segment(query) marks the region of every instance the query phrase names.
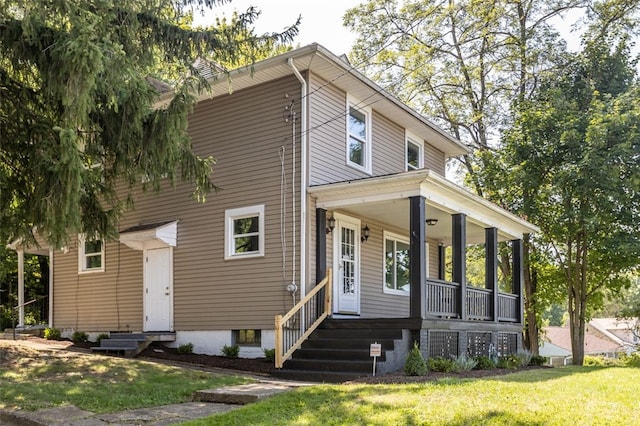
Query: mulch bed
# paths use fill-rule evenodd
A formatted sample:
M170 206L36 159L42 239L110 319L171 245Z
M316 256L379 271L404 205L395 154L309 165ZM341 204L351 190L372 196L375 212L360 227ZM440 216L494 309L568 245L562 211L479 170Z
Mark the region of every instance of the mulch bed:
M261 358L250 359L246 358L229 358L221 356L198 354L181 354L174 348L152 345L138 356L142 357L180 363L185 363L210 368L216 368L246 372L259 375L270 375L275 369L273 363ZM529 366L517 369L507 369L473 370L461 373L446 373L430 372L423 376L409 376L401 372L375 376L364 376L349 383L379 384L390 384L431 382L446 378L481 378L505 375L520 371L536 369L552 368L544 366ZM75 343L67 342L68 349L88 349L96 343L82 342ZM52 343L50 340L45 342Z

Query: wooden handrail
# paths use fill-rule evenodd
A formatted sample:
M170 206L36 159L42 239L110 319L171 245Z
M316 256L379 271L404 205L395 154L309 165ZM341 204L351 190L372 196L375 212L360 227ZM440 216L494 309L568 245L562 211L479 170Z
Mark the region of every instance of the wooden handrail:
M301 345L308 337L329 314L331 310L332 269L329 269L325 278L321 281L285 315L275 315L275 368L282 368L284 363ZM298 324L299 330L298 330L295 342L284 342L284 328L291 319L302 311L316 296L322 289L325 289L324 300L321 306L322 310L311 324L307 324L302 321L303 314L299 316L301 320Z

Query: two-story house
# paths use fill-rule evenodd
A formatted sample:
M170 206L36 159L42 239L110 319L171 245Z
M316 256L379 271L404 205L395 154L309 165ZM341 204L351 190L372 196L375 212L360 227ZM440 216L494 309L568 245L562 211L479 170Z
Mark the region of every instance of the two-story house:
M196 153L215 156L214 182L221 189L201 205L191 200L188 185L167 188L159 194L139 194L134 208L123 217L118 241L94 241L81 238L65 250L51 250L50 324L67 332L164 332L173 345L193 343L195 352L219 354L224 345L239 344L242 356L262 356L262 349L273 349L291 329L308 329L302 316L317 316L325 309L321 301L307 307L277 333L273 317L287 312L332 271L330 283L314 297L333 295L326 314L334 321L367 321L390 320L410 332L408 340L419 340L425 356L445 356L488 352L492 347L503 353L517 351L521 345L522 313L522 237L538 228L444 178L446 159L468 153L468 148L356 71L350 64L315 43L256 63L252 69L232 71L230 83L224 78L213 81L214 94L201 97L190 118L189 130ZM466 285L466 246L484 243L486 254L486 285L481 288ZM498 243L508 240L512 253L511 293L498 291ZM161 95L160 104L172 95L168 92Z

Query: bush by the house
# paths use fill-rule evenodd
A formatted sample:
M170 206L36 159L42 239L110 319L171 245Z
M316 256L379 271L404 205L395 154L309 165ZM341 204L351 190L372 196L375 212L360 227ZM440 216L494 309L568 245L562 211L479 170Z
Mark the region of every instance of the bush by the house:
M80 331L75 331L72 335L71 340L76 343L87 342L88 340L88 335L86 332Z
M520 358L516 355L506 355L508 356L499 357L496 366L500 369L515 369L521 366L521 362Z
M222 351L223 355L229 358L238 358L240 349L239 345L231 345L233 346L224 345L222 349Z
M608 358L601 356L593 356L585 355L583 361L583 365L586 366L598 367L611 366L621 366L626 364L622 360L614 358Z
M263 350L265 357L266 361L273 362L275 361L275 348L271 349L264 348Z
M536 366L540 366L544 365L548 362L548 358L544 356L538 355L532 355L529 365Z
M449 373L456 372L457 370L457 363L452 359L441 358L439 357L437 358L429 358L427 361L427 366L429 371Z
M479 355L473 358L475 359L476 363L476 364L474 368L476 370L488 370L496 368L496 364L490 357L483 355Z
M179 345L177 349L177 352L180 354L192 354L193 352L194 345L191 343L184 343L186 344Z
M417 343L414 343L413 348L409 352L405 361L404 370L405 374L412 376L420 376L424 375L429 371Z
M465 355L461 355L457 357L452 357L452 359L456 365L456 372L467 372L471 370L476 366L477 362L476 360L472 358Z
M527 350L522 350L517 352L516 357L519 361L519 367L523 367L529 365L531 361L533 355L531 351Z
M61 332L59 329L55 328L45 328L44 333L44 338L48 340L60 340L61 338Z
M640 368L640 353L636 352L635 352L623 358L623 363L624 361L625 365L629 367Z
M109 337L110 337L108 333L101 333L97 335L96 340L96 344L99 345L100 345L102 340L105 339L109 339Z

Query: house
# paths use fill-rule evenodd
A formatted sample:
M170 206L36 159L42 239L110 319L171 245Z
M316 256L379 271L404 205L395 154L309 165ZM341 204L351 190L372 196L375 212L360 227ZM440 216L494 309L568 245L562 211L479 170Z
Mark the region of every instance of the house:
M621 322L610 319L592 319L587 325L585 329L584 350L584 355L595 356L602 356L608 358L617 358L620 354L630 353L628 345L622 340L610 332L603 332L599 327L603 326L619 327ZM572 347L569 327L549 326L544 328L544 339L539 351L541 355L548 357L551 365L566 365L571 363L572 355Z
M51 248L50 324L68 335L76 329L94 335L104 332L154 332L173 345L192 343L197 353L219 354L224 345L238 344L244 357L263 356L262 350L279 347L293 329L301 336L312 331L308 316L378 328L374 320L388 320L386 327L402 328L405 351L411 340L419 341L425 356L488 353L490 346L505 354L521 349L522 313L522 241L525 234L536 232L537 227L462 188L445 177L446 159L468 153L467 147L356 71L351 65L315 43L256 63L251 72L243 68L231 73L231 94L225 78L213 82L214 95L202 95L188 123L195 152L217 158L213 180L222 189L201 205L191 201L187 184L155 194L138 194L135 209L125 214L117 241L98 241L79 237L65 250ZM486 285L481 288L466 285L466 247L471 244L482 244L486 253ZM498 289L498 245L510 246L512 274L508 291ZM324 285L278 333L273 318L283 315L325 281ZM171 97L170 92L161 94L159 105Z

